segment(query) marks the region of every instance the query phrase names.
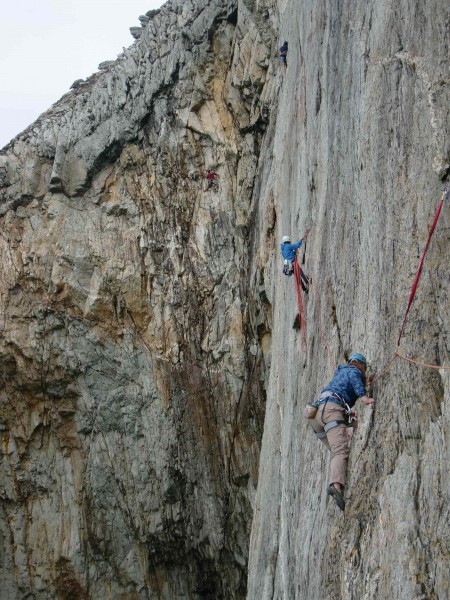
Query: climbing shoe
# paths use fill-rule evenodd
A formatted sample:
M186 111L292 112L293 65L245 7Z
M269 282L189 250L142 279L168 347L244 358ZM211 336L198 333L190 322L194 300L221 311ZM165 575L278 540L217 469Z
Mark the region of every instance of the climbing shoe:
M344 500L343 495L340 491L336 489L332 483L331 485L329 485L327 489L327 493L334 498L335 501L337 506L343 511L345 510L345 504Z

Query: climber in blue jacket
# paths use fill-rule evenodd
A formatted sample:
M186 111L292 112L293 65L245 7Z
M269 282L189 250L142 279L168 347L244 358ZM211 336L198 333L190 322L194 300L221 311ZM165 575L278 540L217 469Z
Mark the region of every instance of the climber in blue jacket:
M280 48L280 60L283 65L284 63L284 67L287 68L287 60L288 46L288 42L286 41L285 40L283 44Z
M295 258L297 250L299 249L309 233L309 229L308 228L303 238L296 243L292 245L290 236L284 236L280 245L282 256L284 260L283 274L290 276L294 273L293 266L293 262Z
M332 453L330 483L326 492L333 497L337 505L341 510L345 510L344 490L349 452L348 441L346 435L346 428L349 423L350 410L355 404L359 397L364 405L374 404L374 399L367 396L366 387L366 372L367 362L365 356L359 352L355 352L350 356L346 365L339 365L335 371L332 379L322 391L318 399L314 404L318 409L313 419L312 424L315 433L325 444Z
M322 390L321 395L325 392L331 392L344 399L347 405L352 408L359 397L364 397L366 393L365 382L365 375L366 359L361 353L355 353L351 355L348 365L339 365L335 371L331 382Z

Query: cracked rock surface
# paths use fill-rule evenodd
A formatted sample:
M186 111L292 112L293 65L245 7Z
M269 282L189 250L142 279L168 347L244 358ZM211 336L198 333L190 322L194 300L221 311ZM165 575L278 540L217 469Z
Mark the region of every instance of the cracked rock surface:
M449 9L441 1L402 3L381 0L376 2L279 2L280 40L289 40L288 66L280 89L273 162L264 166L263 185L259 193L258 254L264 267L267 297L273 306L272 353L258 485L250 549L248 599L333 600L392 598L400 600L449 598L449 546L450 371L423 368L398 358L372 388L375 407L356 406L361 424L352 439L345 515L326 496L330 457L302 415L304 404L316 398L333 373L321 331L334 360L342 363L355 350L367 355L373 374L379 374L392 356L418 264L441 196L442 181L449 168L449 78L448 47ZM449 293L450 217L448 201L444 206L425 261L423 272L401 343L401 354L426 363L449 365ZM292 282L279 275L279 259L268 277L267 246L278 248L268 242L274 225L262 215L276 214L276 243L288 232L295 238L313 224L307 244L305 268L315 283L306 298L306 352L301 351L301 335L293 326L297 303Z
M115 61L102 61L99 72L80 82L0 152L0 433L2 440L0 483L1 599L278 600L447 599L449 586L450 371L423 368L398 358L372 388L376 408L359 407L360 426L352 437L345 516L325 496L330 459L302 417L303 408L330 379L332 361L343 362L351 351L365 352L375 375L390 361L415 274L450 163L448 47L449 8L442 0L428 2L285 0L172 0L139 18L135 42ZM449 365L449 277L450 221L447 202L441 214L402 341L401 352L420 361ZM311 224L304 265L314 284L305 298L306 324L298 331L294 282L282 275L279 245L282 235L301 236ZM218 190L206 191L205 170L218 173ZM288 68L279 65L278 46L289 40Z
M2 540L2 586L9 600L21 598L244 598L246 586L248 549L264 411L264 357L257 341L257 326L269 318L263 315L252 324L248 276L254 184L262 137L269 120L268 100L273 94L270 78L272 33L270 27L261 35L251 10L234 2L170 2L149 20L136 43L115 63L101 63L101 71L75 88L3 150L0 156L1 194L0 345L2 458L0 536ZM218 172L219 190L207 192L204 176L209 167Z

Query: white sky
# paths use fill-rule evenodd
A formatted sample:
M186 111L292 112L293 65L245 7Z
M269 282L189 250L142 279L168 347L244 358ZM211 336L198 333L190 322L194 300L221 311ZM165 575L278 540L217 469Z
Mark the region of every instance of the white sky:
M76 79L85 79L98 70L98 64L106 60L115 60L124 48L135 42L129 31L131 26L141 26L138 18L149 10L160 7L166 0L3 0L1 4L0 29L0 149L62 96Z

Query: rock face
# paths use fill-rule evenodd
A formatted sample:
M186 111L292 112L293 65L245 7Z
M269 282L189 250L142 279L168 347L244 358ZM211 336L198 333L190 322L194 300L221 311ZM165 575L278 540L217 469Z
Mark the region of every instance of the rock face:
M447 598L449 583L449 371L422 368L397 358L373 388L377 408L360 410L360 426L352 439L345 519L324 496L329 458L301 418L303 403L313 398L331 375L331 364L356 349L365 353L378 373L390 360L413 279L448 169L448 7L442 2L340 2L269 0L173 0L141 20L139 39L114 62L72 90L0 153L0 376L0 427L2 451L0 530L3 598L12 599L274 599ZM419 360L449 365L449 205L444 206L402 342L402 352ZM278 246L282 234L300 235L312 223L305 264L315 283L307 298L306 350L302 350L292 279L282 277ZM209 167L218 173L219 191L205 191L204 173ZM289 40L288 70L278 65L277 47Z
M263 132L269 114L263 113L270 60L270 34L263 40L250 10L233 2L182 2L168 3L149 23L138 41L112 66L67 95L1 153L2 196L0 361L2 377L1 404L3 451L1 526L3 583L8 599L21 598L244 598L246 586L248 548L265 403L263 354L258 342L258 333L270 316L263 306L259 317L250 319L249 262L253 215L253 190ZM205 192L205 171L211 167L219 174L219 192Z
M280 1L280 40L289 40L288 66L279 97L273 164L262 166L264 185L259 192L258 254L267 274L272 265L263 261L267 248L265 233L273 229L261 217L272 209L277 216L277 235L302 233L310 219L313 225L305 262L315 284L307 299L307 352L302 352L299 332L293 329L296 301L292 281L281 281L278 265L265 280L274 282L265 292L273 307L272 360L267 387L267 405L249 563L248 600L289 599L443 599L449 597L449 541L450 371L422 368L398 358L372 388L376 408L358 407L360 426L352 441L345 517L325 496L330 458L302 416L303 404L315 398L332 374L331 360L322 342L320 324L333 359L340 362L353 351L365 352L374 371L380 373L393 354L412 283L443 188L439 177L449 166L448 8L443 3L349 2L305 2L300 6ZM449 366L449 289L450 215L447 201L432 240L417 293L402 340L401 353L420 361Z

